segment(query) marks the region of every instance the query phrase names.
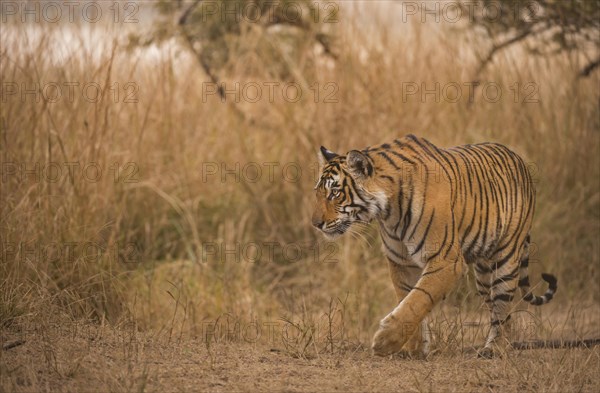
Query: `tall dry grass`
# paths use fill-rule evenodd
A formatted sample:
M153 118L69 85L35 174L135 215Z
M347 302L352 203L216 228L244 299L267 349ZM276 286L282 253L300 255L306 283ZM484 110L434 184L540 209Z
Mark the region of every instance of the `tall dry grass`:
M273 58L257 58L250 52L232 61L223 80L228 84L256 82L264 88L260 102L223 103L214 95L203 97L207 79L194 58L181 46L172 42L149 54L149 49L127 50L121 35L91 38L84 29L67 30L76 40L64 45L65 29L39 25L33 31L17 25L2 29L1 83L44 87L51 83L97 83L106 94L95 103L85 99L78 88L72 101L65 95L54 104L41 96L37 103L32 96L7 95L1 109L2 169L1 239L2 245L0 316L3 326L60 309L68 318L133 322L140 328L156 329L174 338L186 333L201 334L203 323L226 315L239 321L272 320L303 326L329 325L344 322L357 340L367 342L376 323L395 303L375 227L359 238L345 237L330 245L316 234L310 226L317 149L321 145L340 152L388 141L411 131L441 146L487 141L505 143L531 161L539 195L532 237L536 245L532 269L534 278L542 271L554 272L560 280L557 303L598 302L600 134L598 72L586 79L574 79L583 59L581 53L539 59L518 48L501 54L480 79L482 83L495 82L504 94L494 103L477 88L472 103L466 98L483 42L461 26L441 24L393 24L394 6L386 3L384 12L367 17L359 10L343 12L333 29L337 35L338 60L311 54L287 58L280 42L273 42ZM298 103L287 102L278 88L271 103L264 83L277 81L267 71L269 62L287 60L304 93ZM402 95L408 87L424 83L429 88L458 83L464 96L455 103L443 96ZM450 302L479 305L467 279ZM263 255L255 262L244 261L242 249L256 243ZM53 183L44 171L57 163L63 171ZM101 176L81 173L82 167L101 168ZM214 246L234 248L234 254L214 253ZM248 33L242 44L256 43L255 31ZM222 173L224 169L240 168L239 177ZM20 164L28 170L40 165L39 175L26 174ZM65 163L79 163L71 177ZM138 102L125 103L125 97L132 92ZM252 181L257 166L263 170L257 181ZM533 103L522 103L533 90ZM518 85L517 103L510 88ZM332 91L335 102L324 102ZM275 170L273 179L268 174L269 164ZM313 92L318 83L319 99Z

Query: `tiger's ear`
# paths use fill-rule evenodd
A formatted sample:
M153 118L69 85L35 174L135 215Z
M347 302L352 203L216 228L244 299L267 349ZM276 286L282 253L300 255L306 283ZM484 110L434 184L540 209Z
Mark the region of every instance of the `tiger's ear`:
M366 155L361 152L357 150L353 150L348 153L346 158L348 167L350 171L355 177L360 178L365 178L371 176L373 172L373 166L370 159Z
M323 166L334 158L338 156L339 155L329 150L322 146L320 148L320 152L318 153L319 161L320 165Z

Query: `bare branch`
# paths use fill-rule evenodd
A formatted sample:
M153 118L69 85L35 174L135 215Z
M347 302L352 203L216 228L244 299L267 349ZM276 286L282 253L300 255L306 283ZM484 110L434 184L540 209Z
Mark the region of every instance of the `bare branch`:
M179 26L183 26L186 22L188 18L196 7L197 7L199 3L203 1L204 0L195 0L182 14L178 21Z
M495 54L499 51L528 37L532 33L531 30L526 30L520 34L499 44L495 44L489 52L485 59L481 62L476 72L477 77L488 64L492 61Z
M582 78L585 77L589 77L593 70L600 66L600 57L595 60L590 62L587 66L582 69L578 75L578 77Z

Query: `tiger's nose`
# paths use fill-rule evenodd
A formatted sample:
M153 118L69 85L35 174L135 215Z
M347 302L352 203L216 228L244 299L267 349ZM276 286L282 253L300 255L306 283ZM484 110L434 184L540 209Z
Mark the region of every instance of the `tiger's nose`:
M324 224L324 220L322 218L318 218L314 217L312 219L312 225L317 228L321 230Z

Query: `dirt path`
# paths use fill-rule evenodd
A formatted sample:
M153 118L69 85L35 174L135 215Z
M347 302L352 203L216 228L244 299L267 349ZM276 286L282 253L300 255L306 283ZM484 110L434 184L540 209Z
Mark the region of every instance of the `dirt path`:
M282 391L293 392L316 391L428 391L485 392L489 391L550 392L600 392L600 347L570 349L510 351L506 358L487 360L478 359L468 353L442 353L423 360L373 357L367 349L355 349L315 355L310 359L294 357L282 350L275 351L267 345L242 343L218 343L207 346L205 342L191 339L173 343L141 334L111 329L102 331L92 326L86 329L52 332L35 331L27 334L11 332L2 332L3 343L13 340L18 336L27 340L24 344L1 352L1 391L117 392L124 391L151 392L230 391Z

